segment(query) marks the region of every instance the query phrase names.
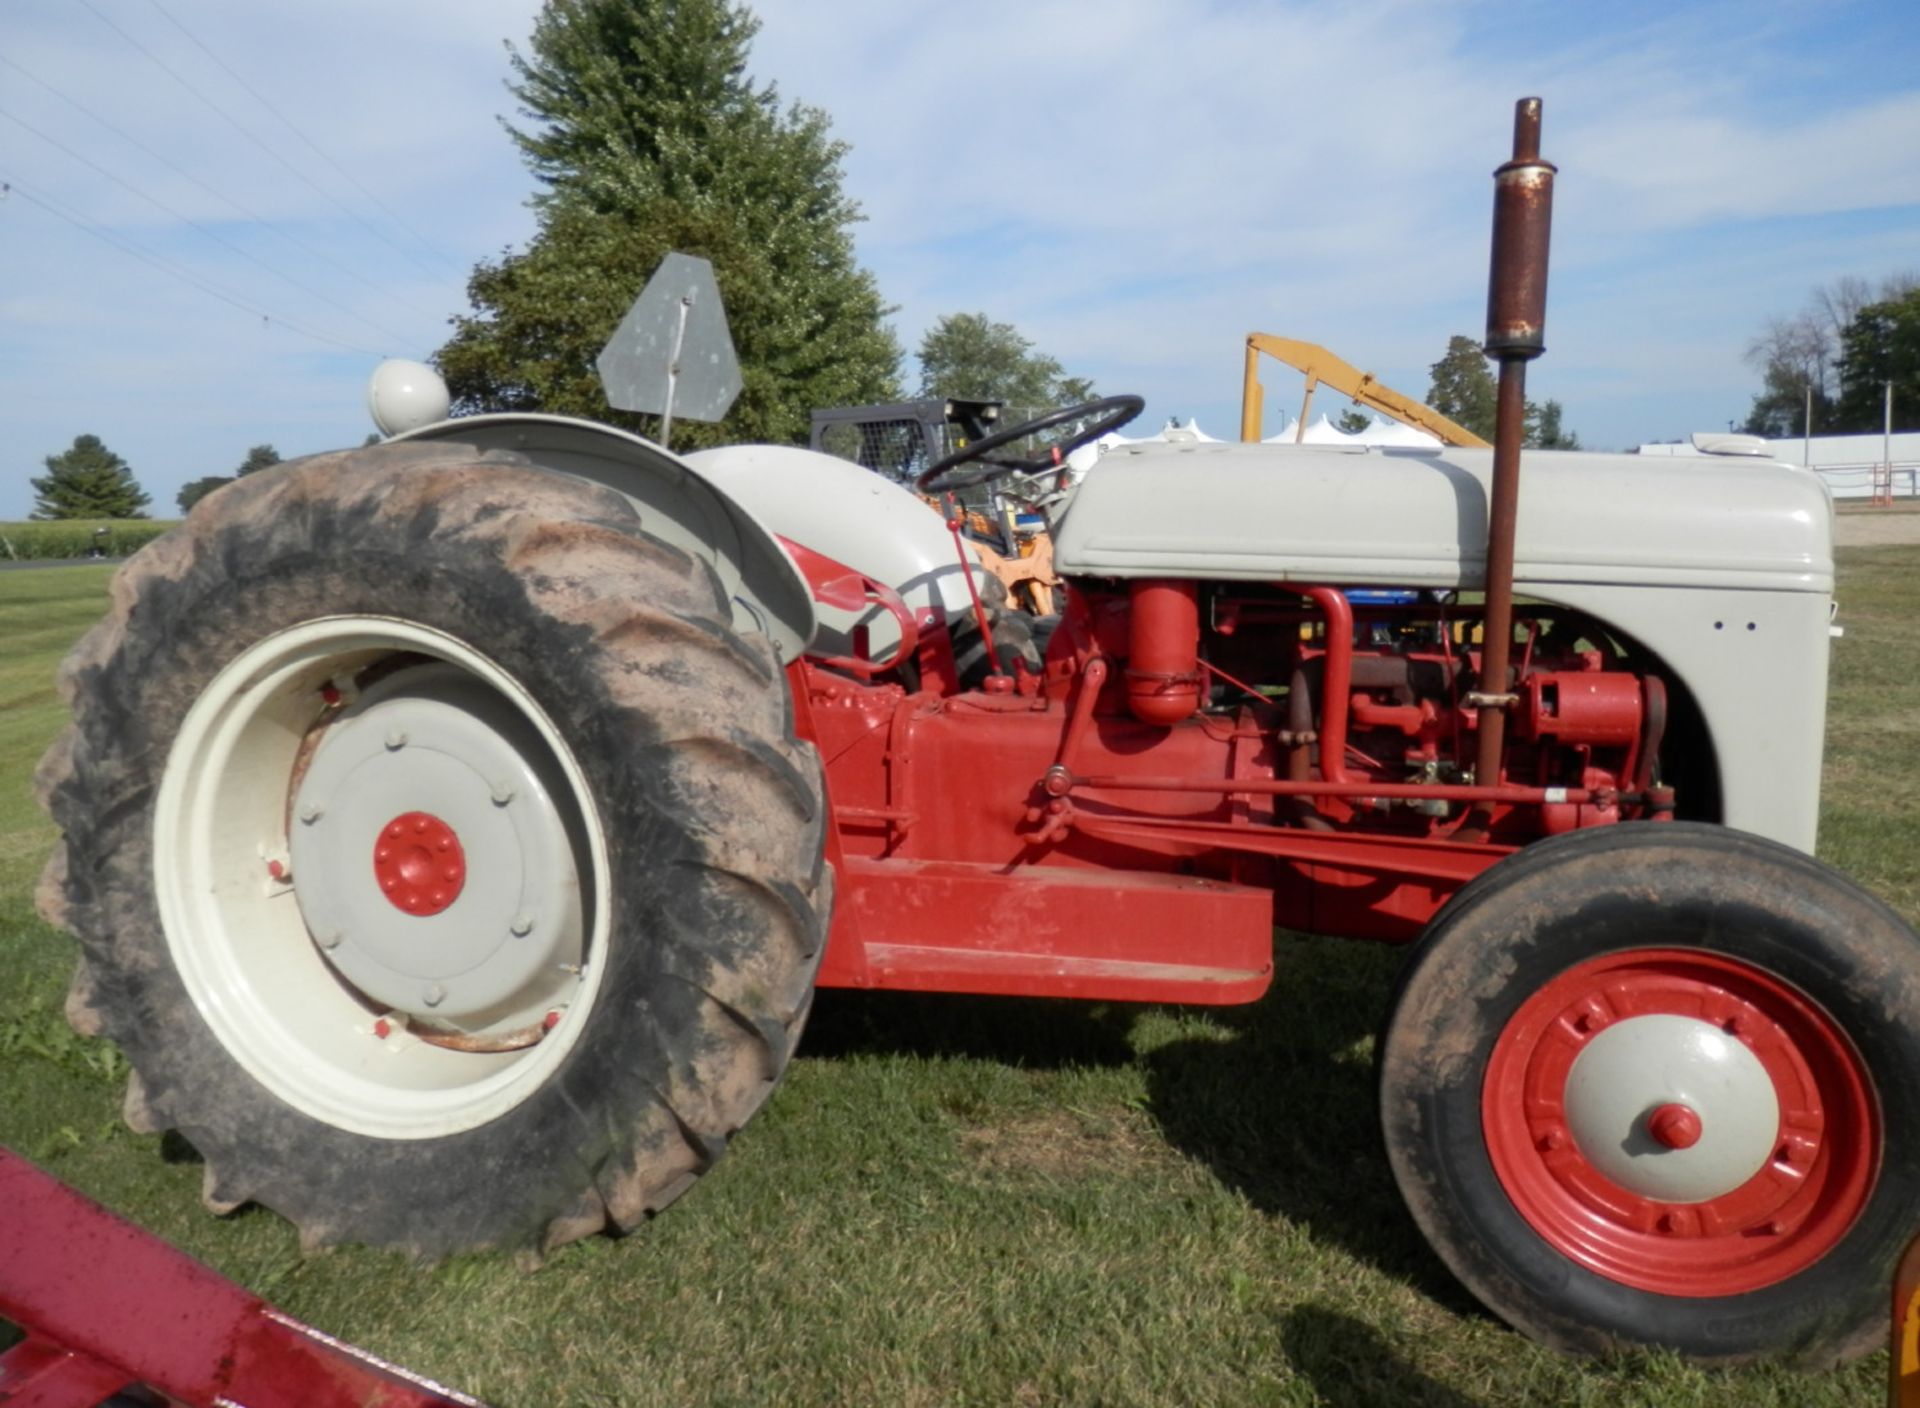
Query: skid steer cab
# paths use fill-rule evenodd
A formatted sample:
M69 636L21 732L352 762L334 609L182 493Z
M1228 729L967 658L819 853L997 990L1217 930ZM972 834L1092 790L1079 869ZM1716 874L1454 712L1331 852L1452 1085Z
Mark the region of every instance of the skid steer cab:
M1410 945L1377 1054L1385 1150L1414 1221L1457 1277L1510 1324L1570 1352L1661 1344L1705 1360L1835 1361L1884 1336L1884 1291L1920 1206L1920 944L1889 908L1813 858L1832 585L1829 500L1817 478L1778 463L1520 452L1517 414L1486 449L1387 450L1200 443L1118 446L1076 487L1047 486L1061 453L1138 415L1141 399L1118 395L974 438L903 486L823 453L754 445L679 456L620 430L538 415L467 417L235 481L122 569L111 611L64 667L74 723L41 767L43 797L64 832L41 901L81 942L69 1015L128 1054L130 1123L191 1132L214 1209L263 1202L318 1241L353 1240L435 1256L476 1248L541 1248L639 1224L687 1191L776 1086L818 986L1188 1003L1252 1002L1273 982L1275 927ZM1037 619L998 602L957 530L918 498L1023 477L1049 505L1060 609ZM1533 102L1499 174L1490 344L1514 386L1544 315L1544 164Z

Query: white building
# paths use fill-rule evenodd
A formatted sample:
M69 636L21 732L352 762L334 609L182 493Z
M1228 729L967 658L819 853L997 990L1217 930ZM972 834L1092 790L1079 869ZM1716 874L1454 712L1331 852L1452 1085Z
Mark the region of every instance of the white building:
M1813 468L1826 480L1835 498L1870 498L1875 492L1877 470L1880 483L1887 483L1889 462L1892 495L1897 498L1920 498L1920 432L1902 432L1889 437L1876 433L1770 439L1735 434L1697 433L1687 442L1646 444L1638 447L1638 453L1650 455L1694 456L1702 454L1739 454L1762 456L1789 464Z

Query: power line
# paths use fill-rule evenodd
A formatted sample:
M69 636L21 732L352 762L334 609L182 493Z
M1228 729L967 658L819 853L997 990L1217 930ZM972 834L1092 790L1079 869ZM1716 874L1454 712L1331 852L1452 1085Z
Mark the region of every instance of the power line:
M305 284L220 234L135 186L12 113L0 107L0 116L18 125L74 160L83 164L168 215L271 273L297 290L321 301L403 346L407 345L412 339L369 318L319 290Z
M317 183L143 44L98 9L92 0L78 0L86 9L195 98L310 189L340 210L369 233L408 260L429 277L438 277L437 273L424 265L409 251Z
M22 187L18 179L0 170L0 188L10 195L16 195L117 249L139 259L169 276L258 319L266 326L277 325L302 336L368 357L379 358L381 353L313 330L291 320L275 316L212 284L98 225L62 208L49 198L41 197Z
M157 0L148 0L151 5L205 55L328 165L431 254L457 273L460 267L410 225L344 166L311 139L240 73L226 63Z
M440 315L422 307L398 291L385 288L358 269L337 259L259 214L241 202L213 187L134 135L129 133L62 90L0 53L0 62L70 106L211 197L284 240L305 255L355 280L382 297L399 304L424 318L437 319Z

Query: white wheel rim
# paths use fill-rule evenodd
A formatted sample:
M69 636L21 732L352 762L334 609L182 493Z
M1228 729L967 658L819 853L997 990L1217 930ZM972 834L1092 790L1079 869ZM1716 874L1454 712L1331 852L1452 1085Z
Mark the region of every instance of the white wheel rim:
M228 662L190 709L168 755L153 822L155 883L161 921L175 967L206 1025L244 1070L287 1104L330 1126L390 1140L434 1138L476 1127L511 1110L551 1077L576 1042L604 975L609 875L604 832L578 762L543 709L513 677L481 653L441 631L398 619L354 615L314 620L272 635ZM452 666L502 705L545 748L553 815L571 814L583 844L587 895L560 924L572 932L536 936L580 961L539 965L509 1000L466 1015L489 1031L557 1012L543 1038L522 1050L458 1051L411 1036L401 1016L440 1020L424 999L411 1005L392 1001L409 991L389 987L372 1003L321 953L305 913L332 914L326 882L356 879L351 875L307 877L308 897L290 848L295 774L307 770L301 744L324 710L321 689L402 651ZM290 884L274 879L273 865L290 872ZM455 739L446 748L457 753L472 746ZM504 855L496 839L486 863ZM375 837L365 838L369 869Z

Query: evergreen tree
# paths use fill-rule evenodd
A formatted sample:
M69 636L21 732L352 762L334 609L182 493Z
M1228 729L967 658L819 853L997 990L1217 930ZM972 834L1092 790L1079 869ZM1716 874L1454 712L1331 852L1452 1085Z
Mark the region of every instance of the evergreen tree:
M1542 403L1526 402L1523 442L1526 446L1547 449L1577 450L1581 448L1577 434L1562 427L1563 409L1558 401L1549 399Z
M1443 359L1432 365L1427 405L1491 443L1496 434L1498 383L1480 344L1468 336L1456 335L1451 337ZM1543 403L1524 402L1522 445L1531 448L1579 450L1578 435L1563 428L1563 409L1558 401L1548 400Z
M44 458L47 475L30 480L37 497L31 517L36 520L93 519L142 519L150 499L138 484L125 460L107 449L97 435L79 435L67 451Z
M917 354L921 369L920 395L931 397L956 397L1002 401L1017 414L1078 404L1096 397L1091 381L1066 376L1059 360L1040 352L1010 324L993 321L982 313L944 315L924 335Z
M1426 399L1428 405L1466 429L1489 441L1494 437L1497 408L1497 383L1479 343L1470 337L1456 335L1450 338L1445 355L1431 367L1431 383Z
M1367 430L1372 425L1372 418L1360 410L1357 405L1349 405L1333 422L1334 427L1346 434L1357 435Z
M1835 405L1836 426L1855 433L1878 431L1884 428L1886 384L1892 382L1894 430L1909 429L1920 424L1920 292L1920 288L1860 308L1840 336L1839 375L1840 392Z
M528 125L507 127L542 187L533 197L540 228L526 249L477 266L467 288L474 313L455 319L455 334L436 356L458 412L534 409L589 416L647 432L656 420L609 409L593 366L602 347L663 256L675 248L712 261L742 368L743 391L721 427L676 424L676 444L747 440L804 442L813 408L896 397L899 352L874 280L855 261L850 231L859 210L841 190L843 145L831 138L825 114L800 105L783 109L772 86L756 86L745 70L757 20L732 0L546 0L525 53L513 51L510 88Z

